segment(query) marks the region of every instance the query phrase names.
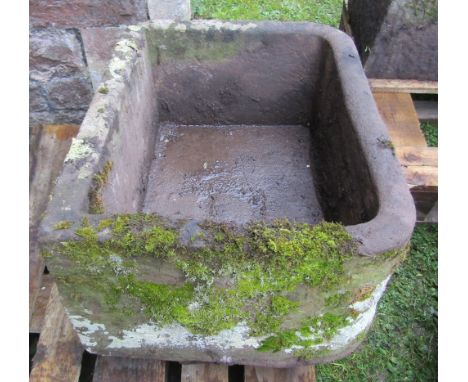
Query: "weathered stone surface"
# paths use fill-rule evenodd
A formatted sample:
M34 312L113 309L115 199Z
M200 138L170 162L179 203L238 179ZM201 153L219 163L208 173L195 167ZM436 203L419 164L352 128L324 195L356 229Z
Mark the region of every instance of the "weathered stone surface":
M386 0L382 1L366 0L350 0L348 5L350 21L355 41L364 64L365 71L369 77L380 78L410 79L423 80L438 80L438 41L437 0Z
M32 112L29 113L29 126L37 126L51 123L52 124L71 123L79 125L83 120L86 114L86 109L62 110L52 110L50 109L46 111Z
M79 27L108 26L126 24L134 24L148 19L147 12L146 0L44 0L30 0L30 22L33 27Z
M331 361L351 353L362 340L376 312L376 306L396 265L405 253L415 219L414 206L398 162L388 145L388 131L380 118L352 39L330 27L308 23L192 21L180 23L165 20L148 24L142 31L131 28L117 45L101 92L97 93L72 144L41 225L41 242L60 244L47 255L47 267L57 282L72 323L88 351L103 355L239 364L281 367ZM193 277L175 251L170 259L156 257L148 242L133 242L135 232L107 231L111 214L144 212L146 195L166 187L167 181L151 190L149 183L151 161L173 151L162 161L173 161L175 170L184 173L181 188L194 201L177 206L185 213L204 207L210 220L220 216L216 208L229 208L220 220L230 222L241 231L243 221L237 218L240 203L249 204L266 221L262 204L263 193L230 186L245 180L252 169L276 168L274 176L286 197L301 207L303 201L291 191L295 183L279 181L286 162L297 158L297 151L276 161L275 146L264 140L264 134L255 135L254 124L287 124L310 126L310 138L291 134L274 139L278 145L288 139L310 139L310 158L298 157L296 179L305 182L304 171L312 171L324 220L341 222L343 232L352 236L356 249L343 260L341 277L328 290L325 284L306 285L308 279L295 279L289 298L301 304L298 311L285 310L290 315L277 325L253 330L258 323L247 311L243 317L230 315L260 301L241 297L242 308L234 308L240 281L262 280L248 296L265 296L264 270L238 278L234 262L247 257L243 271L256 269L258 256L231 258L233 267L203 271ZM225 131L224 146L243 143L219 124L242 125L256 142L255 147L266 146L265 155L253 158L249 153L240 153L234 162L245 175L236 179L230 171L222 172L227 153L213 150L213 140L192 136L205 156L182 158L179 137L160 128L161 122L204 125ZM177 220L183 215L176 210L165 216L178 230L172 236L188 241L197 230L198 218ZM130 250L123 253L112 246L111 252L101 251L101 236L117 232L125 239L121 246ZM163 307L171 306L166 317L154 316L163 309L154 309L160 291L168 290ZM86 236L81 257L66 241L77 237L76 233ZM229 192L240 202L236 205L216 204L216 198ZM327 313L332 316L328 338L318 337ZM203 331L194 325L206 325L200 319L223 323ZM143 227L144 236L151 231L162 237L157 225ZM87 226L75 232L84 216L99 232ZM232 303L214 291L231 290ZM196 195L198 184L209 185L203 195ZM110 295L111 290L131 291L130 295ZM200 284L207 287L201 295L193 295ZM305 342L296 335L298 328L307 335ZM154 218L161 222L161 216L138 215L140 219ZM290 281L281 285L276 293L286 291ZM101 203L99 210L90 208L95 199ZM88 248L94 248L98 261L89 255ZM281 246L268 244L268 254ZM288 268L286 281L297 273ZM329 246L340 247L335 240L326 240ZM170 249L162 249L161 256L172 255ZM176 191L170 197L176 200L182 195ZM280 215L291 216L292 207ZM320 253L324 248L312 238ZM78 273L77 267L82 259L86 260ZM209 198L204 206L199 196ZM197 134L193 128L182 133ZM205 310L206 303L217 308ZM184 254L194 254L188 247ZM192 144L185 150L195 150Z
M53 109L83 109L88 106L92 98L92 90L88 79L78 76L77 77L63 78L56 78L50 81L47 85L48 96L50 104Z
M79 39L79 32L75 30L46 29L42 30L31 30L29 42L30 66L31 75L33 79L46 81L55 76L66 76L86 71L86 65Z
M30 34L30 125L35 125L47 123L80 123L92 97L92 88L84 54L82 47L80 34L78 30L48 28L50 29L31 29Z
M46 111L48 108L47 98L44 91L43 87L41 87L39 83L35 81L30 81L29 94L29 108L30 112L37 112Z
M80 30L87 61L89 71L94 89L97 89L100 83L102 82L104 73L107 68L115 46L124 33L124 27L110 27L108 28L85 28Z
M151 20L162 19L187 20L190 20L191 16L191 5L190 0L148 0L148 6L149 16Z

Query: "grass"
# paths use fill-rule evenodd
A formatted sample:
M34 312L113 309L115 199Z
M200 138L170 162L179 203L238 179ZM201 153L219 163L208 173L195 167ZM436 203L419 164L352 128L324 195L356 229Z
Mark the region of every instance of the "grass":
M407 259L397 271L379 305L376 319L363 346L350 356L334 363L317 366L317 382L336 381L356 382L367 381L437 381L437 324L438 320L437 307L437 225L419 225L414 232L411 251Z
M194 18L232 20L269 20L292 21L310 21L329 25L337 27L340 21L342 6L342 0L239 0L192 0L192 7Z
M422 130L426 140L428 146L431 147L438 147L438 130L437 125L434 124L429 122L422 122L420 126Z

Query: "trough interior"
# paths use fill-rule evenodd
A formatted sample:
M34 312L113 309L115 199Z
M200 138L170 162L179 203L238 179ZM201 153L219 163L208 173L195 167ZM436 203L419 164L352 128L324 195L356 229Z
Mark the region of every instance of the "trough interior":
M365 222L375 216L379 205L364 155L344 101L332 50L326 41L312 33L236 30L190 30L183 31L150 29L146 34L147 46L141 57L141 62L121 109L119 127L109 143L109 158L113 163L113 171L103 195L106 212L115 213L145 211L175 219L229 221L240 224L253 220L268 220L282 218L314 224L324 220L337 221L347 225Z
M243 223L254 220L271 220L284 217L313 224L323 219L321 208L314 190L313 178L310 168L310 132L308 128L300 125L186 125L161 124L159 131L154 158L151 168L143 208L144 212L154 212L163 216L181 218L192 218L197 220L232 221Z

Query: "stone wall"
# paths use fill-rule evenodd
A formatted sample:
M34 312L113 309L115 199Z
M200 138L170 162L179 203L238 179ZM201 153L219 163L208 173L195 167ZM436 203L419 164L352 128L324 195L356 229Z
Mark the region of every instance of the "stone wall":
M75 29L63 29L50 28L46 29L30 29L30 125L35 125L51 123L80 123L92 98L92 89L79 31Z
M132 24L148 20L148 11L147 0L30 0L30 79L29 83L30 97L30 127L46 124L56 124L65 123L80 124L85 114L93 94L93 88L82 36L82 32L91 27L99 27L104 30L108 26Z
M75 27L110 26L129 24L134 24L148 19L147 0L29 0L30 12L30 22L32 27L58 27L62 28Z

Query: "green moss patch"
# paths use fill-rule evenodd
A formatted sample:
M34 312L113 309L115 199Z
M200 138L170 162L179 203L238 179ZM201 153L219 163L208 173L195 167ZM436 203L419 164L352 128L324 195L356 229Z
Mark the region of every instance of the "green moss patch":
M262 343L258 350L263 352L270 351L275 352L295 346L301 346L307 348L321 343L332 338L340 328L346 326L349 322L346 315L339 315L331 313L326 313L323 315L302 320L301 328L289 330L279 332L265 339ZM301 351L300 355L303 359L306 355Z
M147 31L146 35L149 43L151 59L153 63L162 64L175 60L179 61L219 61L230 58L234 56L244 49L245 41L245 36L239 31L232 31L228 34L225 32L215 30L205 31L185 31L175 29L175 25L161 31L156 29Z
M107 86L103 85L101 85L98 90L99 93L104 94L108 94L109 90Z
M160 326L175 323L181 324L194 334L213 335L244 322L249 327L251 336L268 336L261 345L261 351L278 351L294 345L309 347L332 337L351 315L347 306L354 296L349 290L340 291L343 284L355 288L346 267L350 260L358 257L356 244L342 225L324 222L314 226L282 220L271 224L251 223L241 230L226 224L204 223L191 240L181 240L180 233L184 231L184 221L172 224L155 215L136 214L114 216L91 225L86 220L75 232L76 240L58 243L48 248L50 268L59 280L69 288L65 292L78 311L89 310L90 298L93 315L101 316L102 322L114 320L113 313L121 314L123 307L128 306L126 320L129 324L142 317ZM312 312L306 310L297 294L298 287L319 295L316 311Z
M88 194L89 204L89 214L100 214L104 213L104 206L102 198L102 189L107 183L112 166L112 161L107 161L104 165L102 170L94 175L92 185L90 190Z
M61 221L55 224L53 228L55 229L53 230L63 230L71 228L73 224L71 221L63 220L65 221Z

